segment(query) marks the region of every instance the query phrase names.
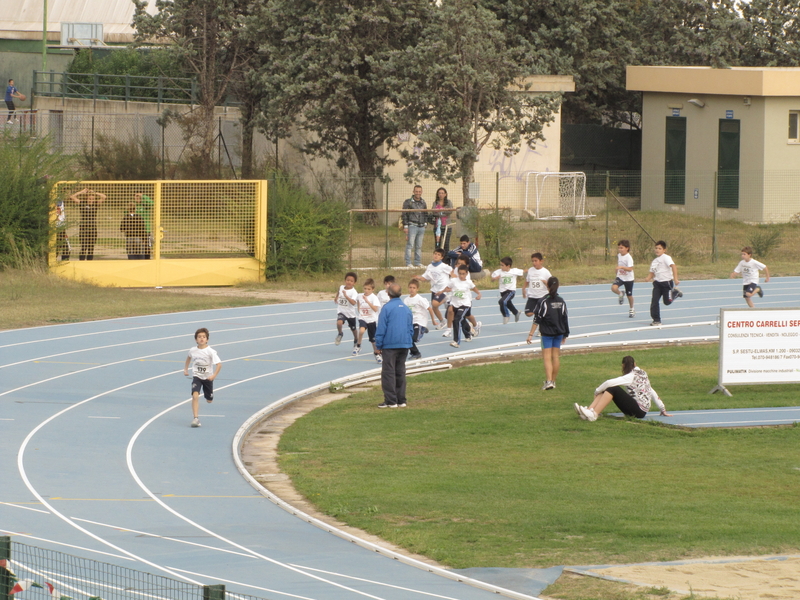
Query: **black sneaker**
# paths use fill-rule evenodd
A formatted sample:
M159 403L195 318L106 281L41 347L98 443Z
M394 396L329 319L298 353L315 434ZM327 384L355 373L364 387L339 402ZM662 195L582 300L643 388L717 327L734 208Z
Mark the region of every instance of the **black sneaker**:
M410 354L409 357L412 360L417 360L422 358L421 352L416 354Z
M378 408L386 408L394 405L387 404L386 402L384 402L380 404L379 403Z
M675 287L672 291L672 297L674 301L674 299L683 297L683 294L679 288Z
M759 286L756 291L756 292L760 298L763 298L764 294L762 288Z
M650 326L660 326L663 324L659 321L654 321L650 323Z

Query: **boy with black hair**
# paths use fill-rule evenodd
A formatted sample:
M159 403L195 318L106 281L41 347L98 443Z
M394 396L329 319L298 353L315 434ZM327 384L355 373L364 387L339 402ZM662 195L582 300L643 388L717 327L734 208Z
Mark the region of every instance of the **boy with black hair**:
M463 330L465 341L471 341L473 336L468 319L470 315L472 302L472 289L476 292L475 300L481 300L481 294L472 281L468 277L468 267L465 265L460 265L457 270L458 278L456 279L451 278L449 286L445 291L452 292L451 305L454 311L453 322L453 342L449 343L452 347L459 348L460 334Z
M677 267L671 257L665 253L667 246L666 241L660 240L655 244L654 252L656 256L651 265L646 281L653 281L653 289L650 311L652 320L650 326L661 326L660 309L660 303L662 299L665 306L670 305L674 300L684 296L677 286L679 283Z
M343 325L346 322L354 336L354 345L358 345L358 336L356 324L358 291L354 288L358 275L354 272L348 272L345 276L345 283L340 286L334 300L338 307L337 318L337 335L335 339L335 345L339 346L343 337Z
M384 289L378 292L377 295L381 307L388 303L390 299L388 292L388 288L395 283L395 277L391 275L388 275L383 278Z
M433 258L423 274L414 278L415 280L422 279L426 280L430 282L431 296L430 303L435 317L432 321L436 324L436 328L440 330L445 327L445 320L442 316L439 310L439 306L446 302L446 295L443 290L447 287L451 274L453 270L451 266L444 262L445 251L441 248L436 248L433 252Z
M409 357L412 359L420 359L422 356L416 344L421 340L425 333L428 333L428 315L433 319L434 313L432 308L428 300L419 294L419 283L415 277L408 284L409 295L405 298L404 303L411 309L413 317L413 343Z
M759 270L765 270L765 282L770 282L770 276L768 267L764 264L752 258L753 252L752 247L748 246L741 249L741 255L742 259L731 274L731 279L741 274L743 281L743 295L749 307L754 308L752 296L757 293L759 297L763 297L763 291L759 283Z
M184 371L185 376L189 376L188 367L192 366L192 404L193 420L190 426L194 428L200 427L199 416L199 394L202 390L207 403L213 402L213 382L221 370L221 362L215 350L208 345L210 335L207 328L199 328L195 333L196 347L190 349L185 362Z
M533 252L531 256L532 267L528 269L525 279L527 283L527 287L523 289L523 297L527 299L526 305L524 311L526 316L531 317L534 313L538 304L548 295L547 282L552 275L549 270L544 267L543 262L543 255L538 252Z
M629 318L634 318L635 314L633 293L634 279L634 262L630 252L630 241L623 239L618 242L618 252L616 272L616 277L611 287L611 292L618 296L619 304L623 305L626 295L629 303ZM624 287L624 292L619 289Z
M482 271L483 266L479 251L475 244L470 242L470 238L466 235L462 235L460 239L460 246L448 253L447 257L452 267L456 268L458 258L467 258L469 272L474 273L478 273Z
M363 283L363 293L357 295L358 319L359 330L357 342L352 352L352 356L358 356L361 351L361 347L364 333L368 332L368 339L373 345L373 352L377 362L381 363L381 358L375 345L375 336L377 325L378 317L381 307L379 299L374 293L374 280L370 278Z
M515 322L519 322L520 313L513 304L512 301L516 293L516 283L517 277L523 276L524 272L520 269L512 267L513 262L511 257L505 257L500 259L501 267L492 273L492 280L499 281L500 298L498 302L503 320L503 324L509 323L510 314L514 314L515 318Z

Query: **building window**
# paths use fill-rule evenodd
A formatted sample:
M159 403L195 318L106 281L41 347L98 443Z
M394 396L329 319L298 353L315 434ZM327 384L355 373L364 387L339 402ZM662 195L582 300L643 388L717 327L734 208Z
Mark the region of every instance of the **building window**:
M797 144L800 143L800 111L789 111L789 126L788 143L793 143Z

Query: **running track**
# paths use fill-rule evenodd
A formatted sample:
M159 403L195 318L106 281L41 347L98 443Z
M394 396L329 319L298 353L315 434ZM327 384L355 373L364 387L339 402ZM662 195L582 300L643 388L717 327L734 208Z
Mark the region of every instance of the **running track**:
M228 590L274 599L489 599L497 594L436 575L359 547L310 525L267 500L240 476L231 457L231 442L244 421L265 406L299 390L376 368L367 345L366 356L352 358L347 337L340 347L333 346L335 309L333 301L215 310L111 320L0 332L0 533L18 541L203 584L226 583ZM745 308L739 279L683 282L684 298L662 310L663 328L648 328L649 284L636 284L638 316L632 320L604 285L561 288L569 307L572 336L568 346L716 337L719 308ZM207 326L223 364L214 405L201 404L201 429L190 429L189 382L181 372L196 327ZM482 335L459 349L461 354L502 346L512 349L526 338L530 320L501 325L495 288L474 304L476 317L484 323ZM758 308L797 306L800 278L772 278ZM436 331L427 335L420 346L425 359L449 354L453 350ZM532 393L538 393L541 365L535 366ZM516 306L525 305L518 292Z

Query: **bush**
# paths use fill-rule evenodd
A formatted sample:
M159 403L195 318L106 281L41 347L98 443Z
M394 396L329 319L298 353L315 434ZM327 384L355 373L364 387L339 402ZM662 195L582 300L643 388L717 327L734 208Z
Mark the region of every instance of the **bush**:
M782 242L782 232L780 228L773 226L758 226L751 234L748 239L748 243L753 249L753 255L764 260L771 252L779 247Z
M63 154L49 152L50 140L6 131L0 134L0 188L3 192L0 196L0 269L10 267L24 269L44 266L51 232L50 211L52 204L51 194L53 183L61 179L70 179L68 168L69 160Z
M461 210L462 225L466 231L475 232L480 244L480 253L484 264L487 268L498 263L501 257L513 255L514 241L514 230L507 211L481 210Z
M298 185L285 179L277 178L269 180L268 224L269 240L269 251L267 261L267 276L302 273L319 273L340 271L343 266L343 258L347 249L348 233L348 206L343 202L332 200L321 200L311 195Z

